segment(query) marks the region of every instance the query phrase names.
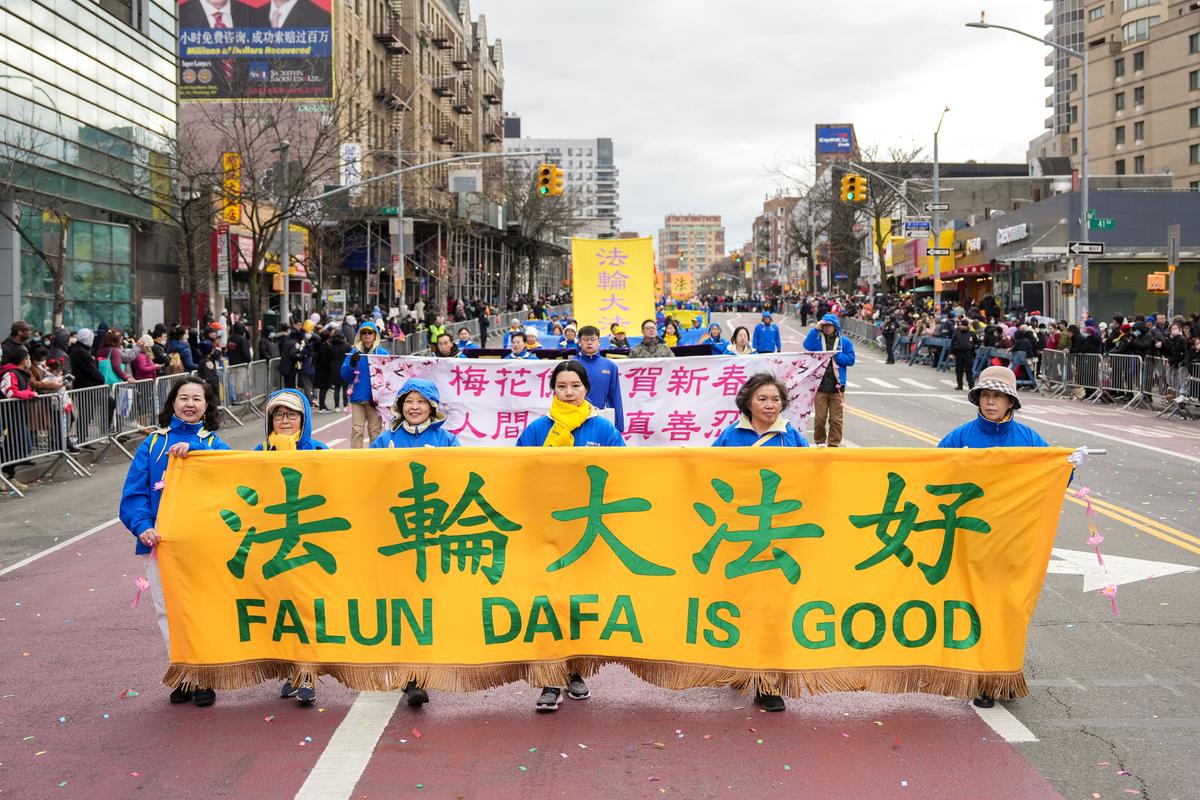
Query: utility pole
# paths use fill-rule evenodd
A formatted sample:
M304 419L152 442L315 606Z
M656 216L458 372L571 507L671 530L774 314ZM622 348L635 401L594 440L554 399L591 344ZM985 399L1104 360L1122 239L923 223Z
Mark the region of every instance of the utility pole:
M932 224L934 246L940 248L941 219L940 204L940 173L938 149L938 142L941 126L946 112L950 110L947 105L942 113L934 133L933 146L933 202L934 206ZM934 256L934 309L935 315L940 312L941 304L941 256Z
M281 223L280 268L282 275L282 290L280 304L280 318L283 325L290 325L290 302L289 298L290 280L290 214L286 213L291 201L290 197L289 152L290 143L284 139L277 148L282 161L282 197L285 211Z

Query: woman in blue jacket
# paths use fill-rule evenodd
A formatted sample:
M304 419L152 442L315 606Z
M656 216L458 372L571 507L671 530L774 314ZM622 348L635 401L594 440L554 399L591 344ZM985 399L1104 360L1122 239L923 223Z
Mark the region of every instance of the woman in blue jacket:
M411 378L403 384L392 406L393 419L389 428L371 443L370 448L457 447L461 444L456 435L442 429L447 417L440 403L440 394L435 384L427 380ZM410 707L419 707L430 701L427 691L414 680L410 680L404 689Z
M213 432L219 427L219 403L212 385L197 376L187 376L178 380L172 385L158 419L159 429L151 433L138 447L124 483L119 509L119 519L137 539L136 555L151 555L161 539L156 529L156 517L164 484L164 476L170 455L183 458L192 450L229 450L228 445ZM157 561L153 556L147 559L146 571L158 623L169 653L169 630ZM171 691L170 702L178 704L193 700L199 706L213 705L216 691L205 687L195 687L185 683Z
M375 324L368 320L359 326L353 346L344 360L339 374L348 387L348 403L352 409L351 448L358 449L363 447L365 427L369 442L380 435L382 422L374 403L370 375L370 360L363 355L387 355L387 350L379 345L380 333Z
M622 447L626 444L615 426L604 417L597 415L597 410L586 400L591 385L587 372L579 361L560 361L551 372L551 385L554 393L548 415L538 418L528 425L517 440L517 447L565 447L598 446ZM563 699L563 689L559 687L544 687L536 703L537 711L556 711ZM566 694L573 699L582 700L590 697L590 692L581 675L574 673L569 676Z
M763 372L750 375L735 397L735 403L740 413L739 421L725 430L713 443L713 447L809 447L808 440L781 415L790 403L786 385L772 373ZM765 693L755 684L754 702L767 712L783 712L786 706L782 696Z

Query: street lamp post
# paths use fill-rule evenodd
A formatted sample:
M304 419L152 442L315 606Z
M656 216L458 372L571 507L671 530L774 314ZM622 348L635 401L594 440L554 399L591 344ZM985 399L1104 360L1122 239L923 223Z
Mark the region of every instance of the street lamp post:
M280 270L282 274L282 291L280 301L280 320L285 326L290 324L290 302L289 298L290 282L290 214L285 213L280 223L280 227L282 231L280 242ZM290 143L286 140L282 140L277 148L272 148L271 152L276 152L280 153L282 176L283 206L286 212L291 199L288 195L290 191L289 172L289 153Z
M934 132L933 145L933 200L934 206L932 224L935 247L941 247L941 216L939 204L940 198L940 175L938 142L941 126L945 115L950 109L946 105L941 115L937 126ZM935 315L940 313L941 305L941 256L935 256L934 303L934 311Z
M1089 85L1088 80L1088 53L1086 47L1077 50L1015 28L987 23L982 21L965 23L967 27L983 29L992 28L1003 30L1032 39L1063 53L1080 59L1082 66L1081 135L1080 170L1081 186L1080 195L1081 205L1079 221L1081 236L1086 240L1089 234L1088 126ZM1078 293L1078 305L1081 320L1089 317L1089 257L1087 253L1080 254L1081 284Z

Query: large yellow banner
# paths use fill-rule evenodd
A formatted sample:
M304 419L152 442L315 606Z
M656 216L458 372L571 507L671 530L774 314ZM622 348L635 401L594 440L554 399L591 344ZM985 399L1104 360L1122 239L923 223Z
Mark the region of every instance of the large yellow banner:
M574 315L582 325L597 325L605 336L611 323L617 323L631 331L638 329L643 320L654 318L655 281L653 244L650 237L633 239L572 239L572 283Z
M357 689L396 689L414 678L435 689L472 690L523 678L535 685L559 685L571 671L586 674L614 661L661 686L754 685L785 694L850 690L1018 697L1027 691L1022 673L1026 630L1043 581L1070 467L1065 449L942 450L855 449L716 449L681 459L679 449L427 449L199 454L170 463L159 521L159 561L170 625L171 668L165 679L231 689L296 674L328 674Z
M689 299L694 295L693 280L693 273L689 271L687 272L676 272L671 275L669 295L678 300L684 300Z

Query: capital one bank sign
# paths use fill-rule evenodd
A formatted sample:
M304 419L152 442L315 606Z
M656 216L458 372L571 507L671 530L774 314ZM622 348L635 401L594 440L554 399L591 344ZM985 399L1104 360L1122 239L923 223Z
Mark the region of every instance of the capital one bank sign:
M818 126L816 130L817 152L824 154L847 154L853 152L853 129L849 126Z

